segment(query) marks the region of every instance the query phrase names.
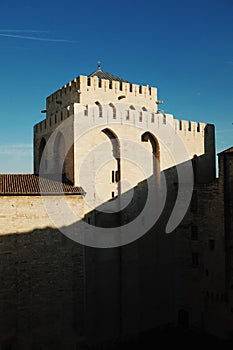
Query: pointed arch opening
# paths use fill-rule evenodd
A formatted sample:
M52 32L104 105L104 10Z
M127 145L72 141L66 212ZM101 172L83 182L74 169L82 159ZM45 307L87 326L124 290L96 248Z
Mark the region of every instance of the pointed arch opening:
M195 154L192 159L193 175L194 182L196 185L197 180L198 166L198 156Z
M157 184L161 183L160 182L160 150L159 143L157 139L151 132L147 131L141 135L141 141L144 142L150 142L152 150L152 160L153 176L155 176Z
M107 135L110 140L112 144L112 149L113 155L115 159L120 159L120 145L119 140L117 136L111 129L107 128L106 128L102 130L103 133Z
M47 158L44 154L43 160L43 164L41 163L42 157L43 154L46 146L46 141L44 137L42 137L42 138L39 145L39 166L43 173L47 170Z
M112 154L116 161L116 170L112 170L111 176L112 182L113 183L117 183L117 186L118 196L121 192L120 182L121 178L121 171L120 152L120 144L119 139L115 133L110 129L108 128L106 128L102 130L102 131L109 139L112 145Z
M103 110L102 106L99 101L97 101L94 103L98 106L99 112L99 117L101 117L102 119L103 115Z
M109 104L109 105L112 109L113 115L113 119L116 119L116 108L114 104L112 103Z
M65 139L63 134L59 131L56 136L54 143L53 151L54 155L54 167L55 175L59 175L58 176L62 173L63 176L67 175L66 174L66 165L65 156L66 158L65 149Z

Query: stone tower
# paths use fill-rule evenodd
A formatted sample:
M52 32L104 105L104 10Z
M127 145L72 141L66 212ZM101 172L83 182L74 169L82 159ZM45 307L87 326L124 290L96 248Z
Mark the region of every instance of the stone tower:
M60 173L73 184L83 186L88 183L95 181L96 191L101 192L103 202L117 195L119 191L119 181L124 179L130 182L130 187L136 186L139 182L145 180L145 176L131 164L125 160L129 155L133 143L137 147L142 147L155 154L159 164L160 171L173 167L195 157L196 181L201 183L211 181L215 175L215 155L214 126L199 122L194 122L174 119L172 115L162 112L158 108L157 88L133 84L104 71L99 66L98 70L87 76L79 76L51 95L46 100L46 119L34 126L34 170L35 174L39 173L40 162L45 146L50 139L50 145L45 158L41 172L55 176ZM144 158L139 151L136 162L147 164L149 175L153 170L153 160ZM88 153L91 160L88 164L89 170L85 173L82 168ZM108 163L102 169L98 169L101 157L108 158ZM92 155L89 150L97 149L99 145L105 143L105 147ZM184 152L180 151L177 146L177 139L182 143ZM131 146L123 147L123 140L129 140ZM120 190L124 192L123 183ZM97 174L94 181L93 174ZM81 181L85 177L84 185ZM94 198L94 189L92 194Z

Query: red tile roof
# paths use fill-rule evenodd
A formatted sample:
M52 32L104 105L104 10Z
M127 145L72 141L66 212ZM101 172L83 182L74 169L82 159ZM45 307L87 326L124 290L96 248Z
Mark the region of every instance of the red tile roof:
M74 186L66 182L61 182L49 177L39 177L38 175L30 174L0 174L0 195L52 195L52 194L57 195L84 195L85 193L82 187Z

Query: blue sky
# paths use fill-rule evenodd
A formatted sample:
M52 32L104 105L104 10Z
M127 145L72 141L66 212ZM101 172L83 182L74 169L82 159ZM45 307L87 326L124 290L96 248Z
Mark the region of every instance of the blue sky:
M168 113L173 113L175 118L214 123L216 127L217 152L233 145L233 0L189 0L159 0L78 1L43 1L10 0L0 4L0 73L1 81L0 173L10 173L32 172L32 126L44 117L40 112L45 106L45 97L80 74L87 75L95 70L99 59L102 63L102 69L122 77L134 83L148 84L159 88L159 99L164 101L163 109Z

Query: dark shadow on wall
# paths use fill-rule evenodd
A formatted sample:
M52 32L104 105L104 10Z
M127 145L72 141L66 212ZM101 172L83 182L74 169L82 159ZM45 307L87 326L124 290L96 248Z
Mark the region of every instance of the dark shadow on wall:
M208 123L205 127L203 136L204 138L204 154L201 156L196 157L198 156L193 155L195 174L195 178L197 183L209 183L215 179L216 177L216 161L215 138L215 130L214 125Z
M23 234L14 234L0 237L0 274L1 278L0 295L0 349L73 349L83 337L84 294L83 247L68 239L57 230L47 228L40 230L36 230Z
M155 341L155 337L166 338L166 334L172 336L174 340L183 338L182 323L180 330L174 331L183 309L190 322L194 318L201 332L206 331L203 322L203 309L205 305L203 297L203 272L201 266L194 268L192 260L191 231L193 216L190 207L178 228L172 234L165 234L165 227L169 218L177 197L178 186L177 170L175 167L164 171L168 190L164 209L159 219L148 232L139 239L129 244L117 248L101 249L85 247L69 239L56 230L49 228L21 234L14 234L0 237L1 273L0 302L0 344L2 349L83 349L96 346L109 348L121 343L130 344L136 340L149 347L148 340ZM128 208L117 214L103 214L100 207L87 214L84 220L91 218L93 224L105 228L119 226L136 218L144 207L148 194L147 180L134 187L131 201ZM202 339L190 332L190 339ZM79 230L79 223L75 223L75 230ZM155 181L153 176L148 181Z

